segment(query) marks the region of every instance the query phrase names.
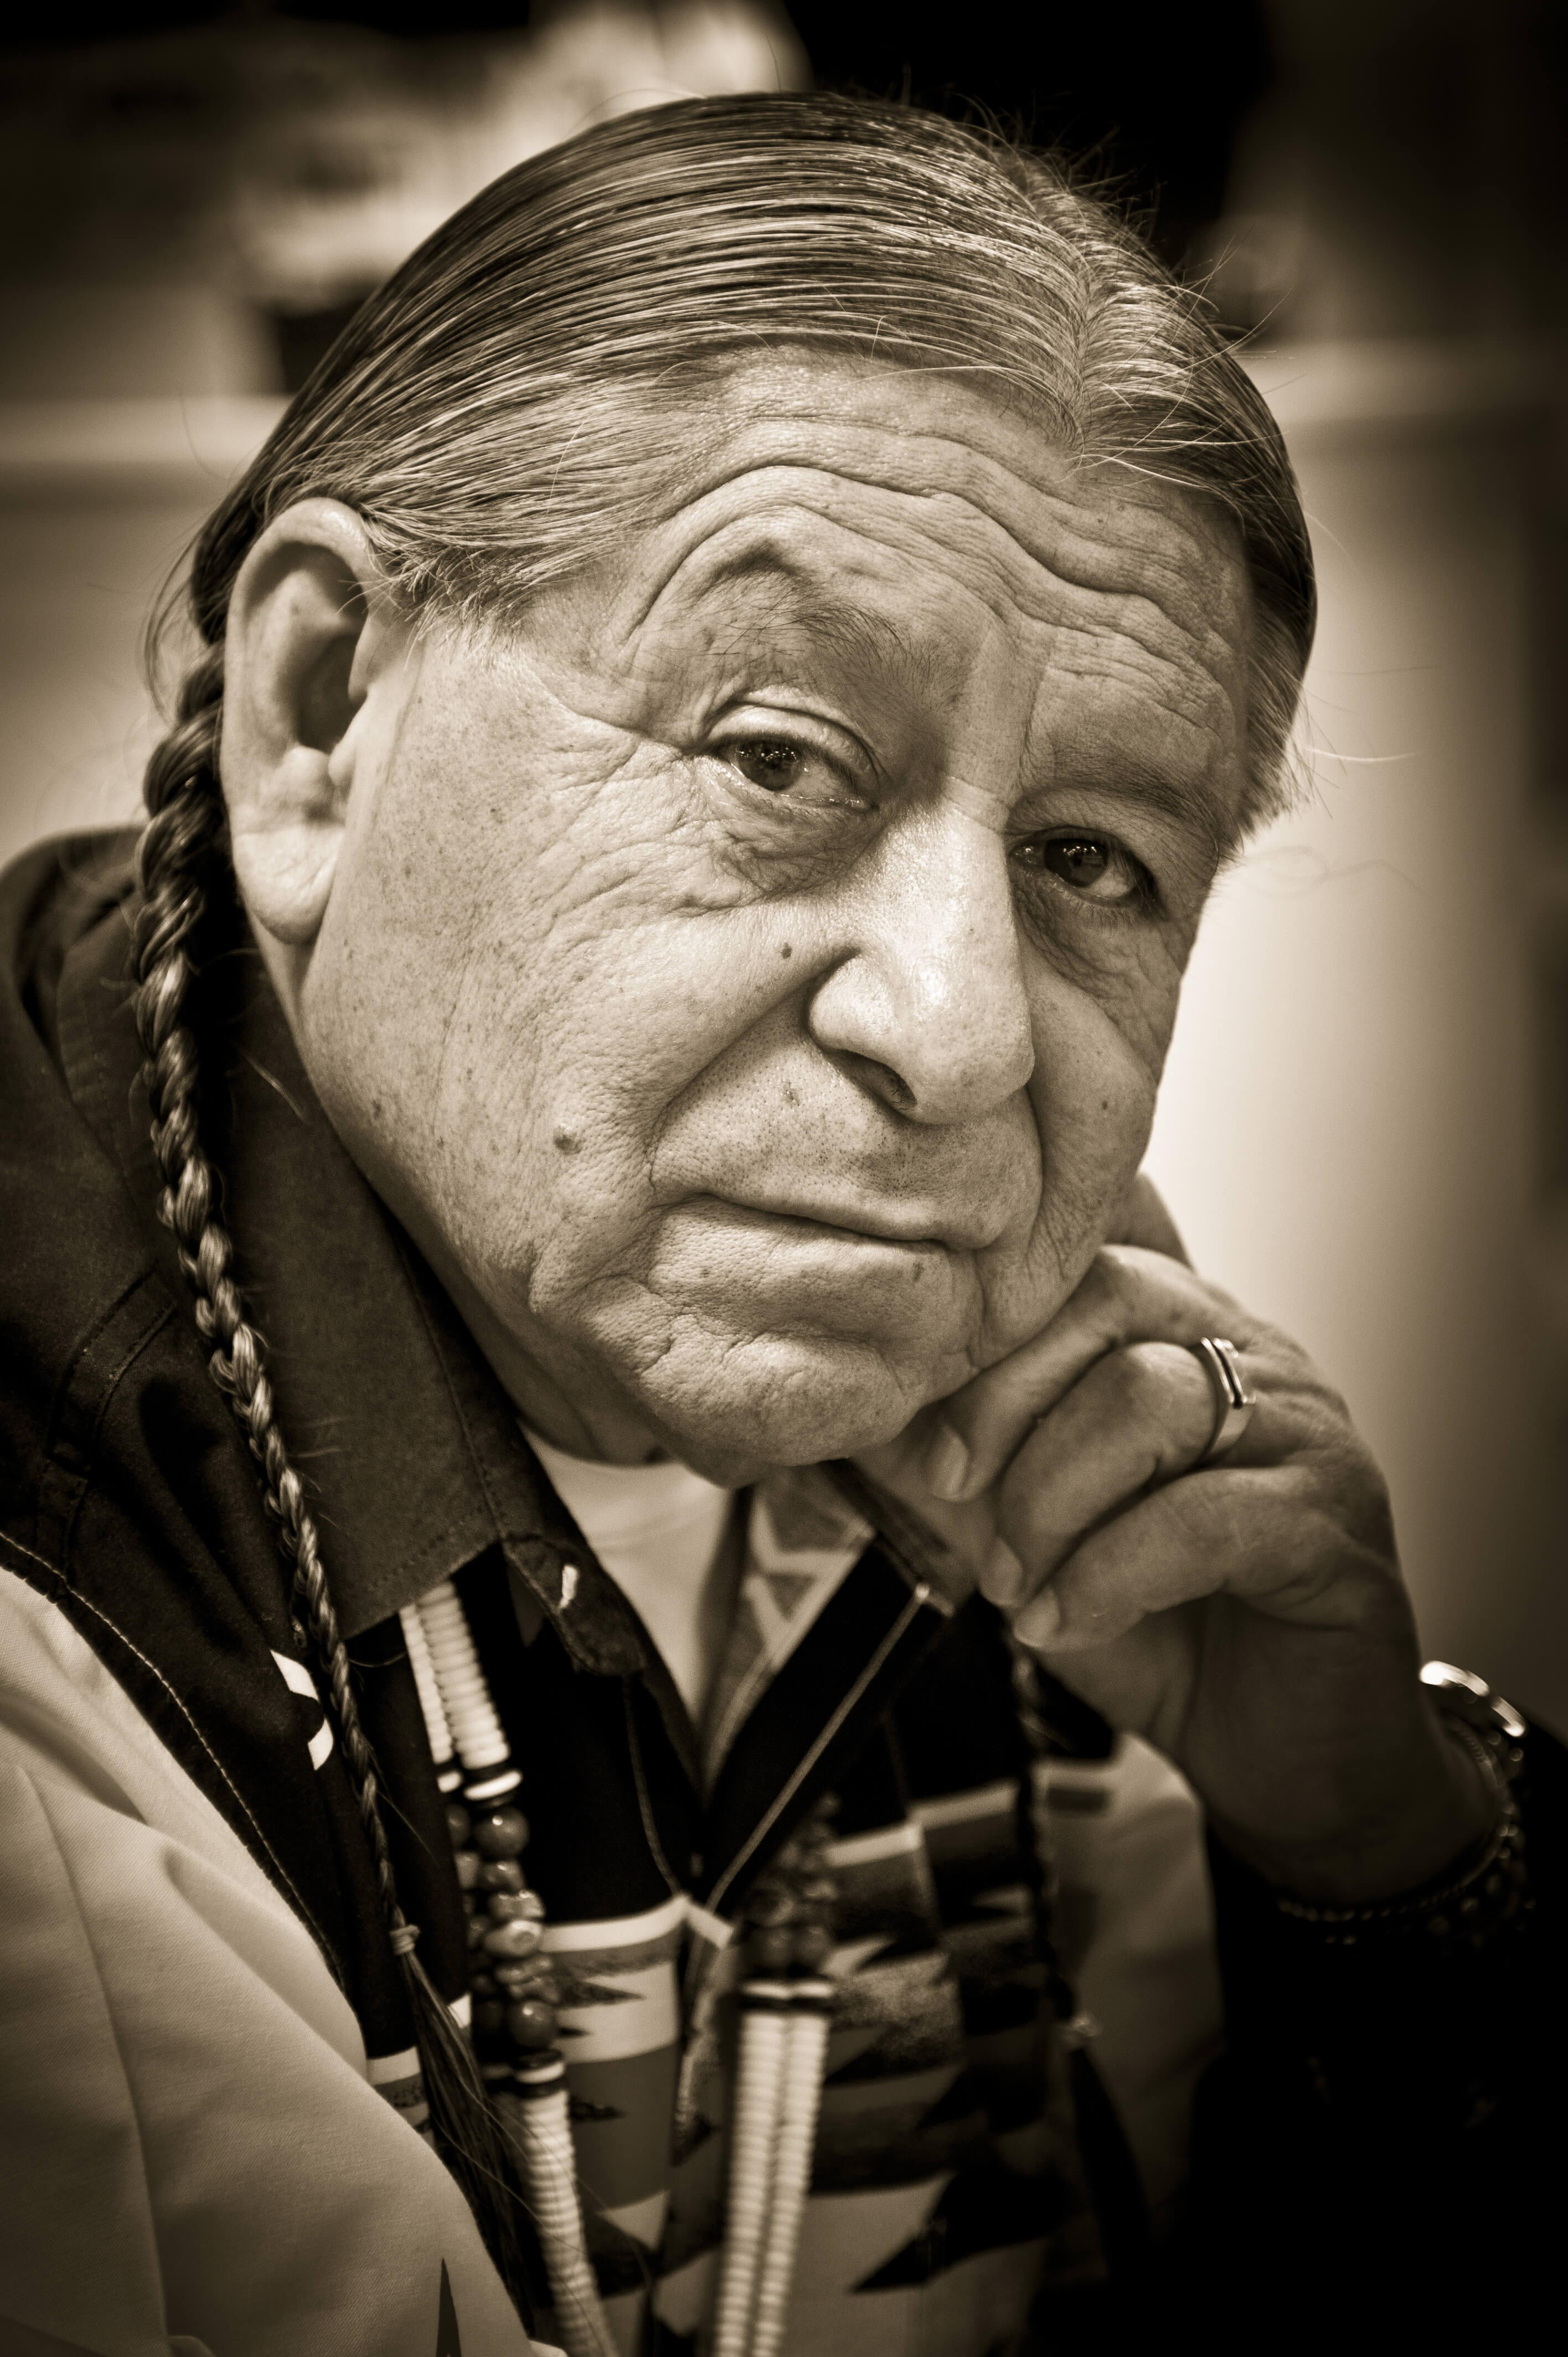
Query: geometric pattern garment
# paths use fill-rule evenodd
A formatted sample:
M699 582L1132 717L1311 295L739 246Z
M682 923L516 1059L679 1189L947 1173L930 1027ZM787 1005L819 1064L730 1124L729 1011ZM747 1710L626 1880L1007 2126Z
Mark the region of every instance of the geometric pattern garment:
M869 2357L927 2349L944 2357L984 2357L1016 2347L1038 2293L1099 2282L1104 2265L1078 2151L1069 2081L1044 2004L1027 1862L1018 1842L1021 1758L995 1620L983 1605L961 1613L909 1690L835 1783L836 1949L827 1968L839 1986L786 2349L795 2357ZM724 2225L737 1958L726 1921L685 1888L611 1915L601 1878L592 1915L572 1920L569 1877L548 1898L546 1945L563 1977L561 2018L579 2177L602 2293L620 2346L669 2357L702 2347L711 2318ZM709 1787L769 1687L805 1651L875 1534L832 1479L811 1469L772 1477L751 1494L739 1608L708 1717L702 1763ZM536 1836L544 1877L576 1846L574 1828ZM1097 1771L1075 1762L1069 1807L1077 1835ZM572 1780L532 1783L532 1811L553 1817ZM971 1730L969 1745L907 1738L956 1718ZM1189 2042L1200 2057L1214 2023L1208 2018ZM1063 1909L1087 1928L1080 1891ZM504 1703L507 1670L487 1663ZM527 1684L529 1647L510 1663Z

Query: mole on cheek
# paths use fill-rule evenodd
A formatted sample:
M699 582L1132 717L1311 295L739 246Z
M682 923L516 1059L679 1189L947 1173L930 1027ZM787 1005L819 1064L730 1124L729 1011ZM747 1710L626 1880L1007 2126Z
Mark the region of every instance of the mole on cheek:
M574 1154L580 1149L580 1140L575 1133L562 1125L553 1131L553 1141L555 1149L564 1154Z
M786 943L781 947L780 955L782 960L788 961L792 956L792 945Z

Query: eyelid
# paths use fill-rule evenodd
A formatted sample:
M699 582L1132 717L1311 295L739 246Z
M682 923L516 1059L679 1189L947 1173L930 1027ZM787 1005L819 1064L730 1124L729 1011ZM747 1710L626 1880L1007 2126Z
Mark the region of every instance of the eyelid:
M728 711L707 730L704 749L713 753L730 741L778 741L794 744L855 774L862 781L880 786L880 768L867 748L842 724L793 706L770 706L765 704L744 703Z

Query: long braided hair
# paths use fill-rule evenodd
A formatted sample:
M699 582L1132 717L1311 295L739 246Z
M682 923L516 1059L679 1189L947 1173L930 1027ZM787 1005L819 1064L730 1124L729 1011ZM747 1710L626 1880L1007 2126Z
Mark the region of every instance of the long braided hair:
M332 496L358 511L393 597L457 621L517 621L532 594L658 513L689 461L703 372L778 345L961 373L1028 407L1053 441L1084 461L1148 470L1213 499L1235 520L1253 587L1251 810L1275 808L1315 613L1309 543L1283 447L1264 404L1202 311L1126 228L1053 162L916 110L822 96L748 96L685 102L621 118L510 171L440 229L360 312L199 539L188 602L204 649L179 691L174 726L148 764L134 928L135 1003L162 1197L216 1382L243 1433L291 1582L297 1642L320 1663L414 2025L435 2136L524 2315L531 2268L501 2136L467 2046L424 1972L397 1891L369 1747L314 1522L276 1420L263 1348L235 1282L218 1175L201 1142L196 1005L205 911L233 887L219 769L225 621L236 576L261 531L298 499Z
M322 1563L317 1529L276 1420L263 1346L231 1273L233 1248L221 1218L219 1177L201 1144L198 1052L188 1008L198 972L193 953L212 893L232 889L225 869L226 823L217 761L223 685L223 651L213 647L193 667L180 691L174 728L152 755L143 786L148 818L138 845L132 951L135 1018L145 1056L142 1075L151 1114L151 1142L164 1181L158 1214L174 1235L214 1382L228 1400L257 1469L262 1502L292 1572L291 1611L295 1644L320 1665L369 1849L381 1905L412 2018L436 2147L462 2188L494 2262L526 2319L537 2291L533 2255L521 2232L509 2149L468 2045L417 1956L418 1930L401 1905L380 1803L375 1760L361 1724L349 1661Z

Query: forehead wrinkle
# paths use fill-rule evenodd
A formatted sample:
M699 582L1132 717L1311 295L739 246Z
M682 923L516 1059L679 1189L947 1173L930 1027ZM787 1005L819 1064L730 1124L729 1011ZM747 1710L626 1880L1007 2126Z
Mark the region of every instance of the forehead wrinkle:
M1049 642L1047 654L1040 662L1031 723L1040 715L1042 698L1069 683L1098 704L1101 718L1117 722L1136 705L1154 705L1177 726L1197 727L1215 738L1240 732L1241 717L1227 673L1229 648L1212 648L1178 630L1175 645L1153 643L1127 623L1143 618L1122 612L1095 629L1072 620L1041 624Z
M688 596L695 608L729 581L771 568L804 583L823 577L823 555L806 536L823 533L847 544L834 577L875 575L854 552L874 548L900 565L918 560L920 544L935 539L949 561L953 581L1004 626L1017 620L1054 629L1063 624L1062 601L1076 595L1104 602L1100 628L1123 636L1161 662L1196 652L1199 667L1211 673L1228 665L1237 647L1202 609L1191 623L1177 609L1216 600L1214 551L1208 549L1201 584L1190 570L1155 582L1137 573L1097 583L1054 571L1014 533L1010 523L942 494L889 494L882 514L845 510L854 489L843 481L799 470L791 473L786 496L740 510L706 518L706 530L688 532L650 586L630 606L624 597L611 627L617 640L634 642L658 625L660 609ZM894 657L928 683L937 650L913 641L885 617L881 647L861 641L856 651ZM843 596L818 594L818 618L835 632L854 629ZM931 520L940 514L950 528L932 532Z
M641 624L676 575L708 539L782 492L780 502L830 514L858 490L906 499L991 527L1058 580L1090 590L1168 598L1191 589L1195 568L1208 576L1211 597L1240 608L1246 596L1238 547L1227 518L1198 496L1069 459L1042 439L1039 450L1061 482L1033 481L970 444L946 436L808 416L772 418L734 437L721 469L708 477L643 539L654 569L622 619L628 636ZM1062 484L1071 484L1084 494L1075 500Z

